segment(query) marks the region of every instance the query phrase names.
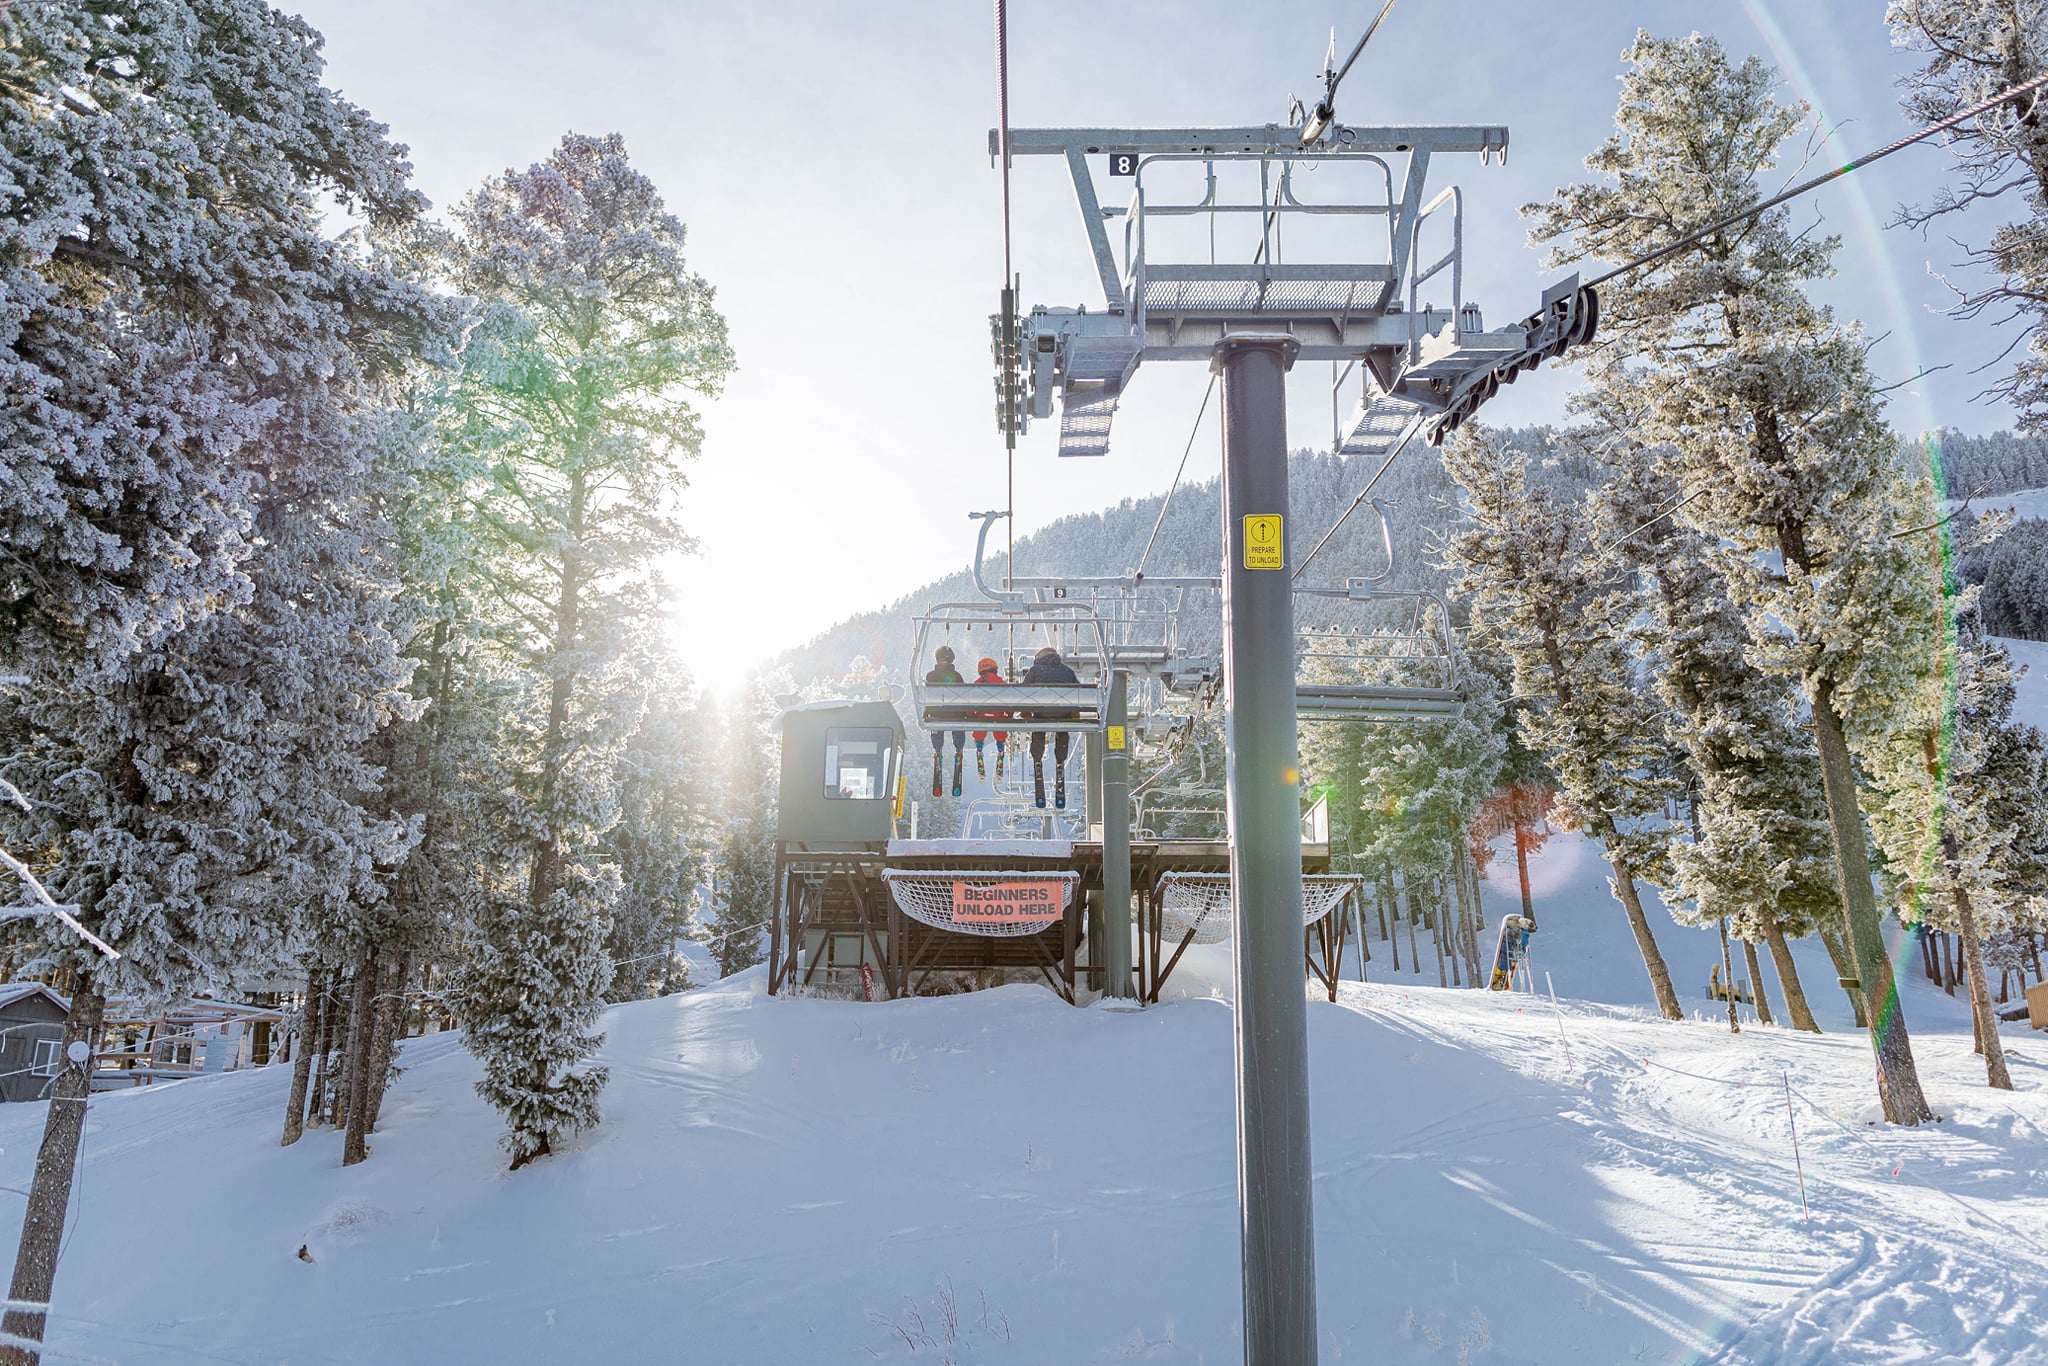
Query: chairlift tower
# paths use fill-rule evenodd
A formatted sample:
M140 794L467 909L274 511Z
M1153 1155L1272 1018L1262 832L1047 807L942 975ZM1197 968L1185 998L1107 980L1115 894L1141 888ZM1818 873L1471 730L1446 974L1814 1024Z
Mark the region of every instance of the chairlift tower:
M1060 157L1067 164L1103 300L1099 308L1034 306L1027 315L993 317L999 425L1009 439L1058 407L1060 456L1106 456L1121 395L1145 361L1206 361L1221 379L1223 424L1223 676L1227 746L1227 821L1237 996L1234 1020L1246 1360L1264 1366L1314 1362L1316 1331L1305 999L1295 959L1303 919L1292 561L1289 553L1285 375L1299 359L1355 365L1362 375L1360 403L1338 448L1342 454L1393 454L1419 433L1433 445L1520 373L1592 336L1597 301L1573 276L1544 293L1538 310L1515 325L1490 331L1463 292L1463 201L1455 187L1423 199L1433 159L1462 152L1506 160L1506 127L1346 127L1319 108L1314 127L1008 129L1008 155ZM1173 218L1250 216L1260 225L1251 260L1162 261L1152 238ZM1357 259L1332 263L1282 261L1278 248L1281 224L1311 214L1362 223ZM1295 172L1336 164L1379 171L1380 195L1332 202L1302 198ZM1407 697L1391 708L1378 696L1318 698L1329 711L1385 720L1441 713L1456 697ZM1201 167L1205 194L1176 201L1153 185L1173 165ZM1218 168L1256 169L1258 197L1231 199L1221 190ZM1126 203L1104 205L1095 188L1095 163L1131 187ZM1449 248L1426 262L1421 244L1432 223ZM1448 293L1448 309L1423 298L1425 284ZM990 131L990 155L1003 155L1003 130ZM1365 582L1345 594L1373 596Z

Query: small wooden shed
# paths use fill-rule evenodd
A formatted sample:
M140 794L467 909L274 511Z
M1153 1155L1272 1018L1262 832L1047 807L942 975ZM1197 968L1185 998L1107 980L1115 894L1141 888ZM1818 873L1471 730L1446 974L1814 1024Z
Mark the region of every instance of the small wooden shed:
M47 1089L59 1070L64 1025L70 1003L41 982L0 984L0 1101L32 1101L46 1098Z

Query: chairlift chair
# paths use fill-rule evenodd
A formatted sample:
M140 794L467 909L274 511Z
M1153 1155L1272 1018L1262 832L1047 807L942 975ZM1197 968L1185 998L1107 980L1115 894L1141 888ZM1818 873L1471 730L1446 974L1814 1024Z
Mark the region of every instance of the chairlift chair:
M974 728L1012 732L1083 732L1103 729L1112 675L1103 625L1087 603L1008 601L997 603L950 603L935 605L916 618L912 696L921 727L928 731ZM1018 627L1030 651L1051 644L1082 681L1072 684L977 683L941 684L924 681L931 650L957 630L965 637L979 631L1006 639ZM1017 659L1009 660L1012 674L1019 672Z
M1386 588L1398 563L1387 502L1375 497L1371 502L1388 563L1377 574L1348 578L1344 587L1297 590L1304 595L1360 603L1386 603L1405 608L1405 622L1392 628L1357 629L1307 627L1296 631L1303 653L1313 650L1320 658L1346 663L1361 672L1406 675L1400 684L1384 678L1350 683L1297 683L1297 713L1302 719L1398 722L1455 718L1462 713L1465 698L1448 603L1435 591Z

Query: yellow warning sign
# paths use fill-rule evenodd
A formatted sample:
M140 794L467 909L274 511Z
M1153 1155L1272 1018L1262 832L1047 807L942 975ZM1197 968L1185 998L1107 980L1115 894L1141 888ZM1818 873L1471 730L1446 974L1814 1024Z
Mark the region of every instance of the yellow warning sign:
M1244 568L1252 570L1280 570L1284 568L1285 546L1283 516L1275 514L1263 515L1248 515L1244 517Z
M1125 727L1118 725L1111 725L1106 728L1107 748L1111 751L1121 751L1126 748Z

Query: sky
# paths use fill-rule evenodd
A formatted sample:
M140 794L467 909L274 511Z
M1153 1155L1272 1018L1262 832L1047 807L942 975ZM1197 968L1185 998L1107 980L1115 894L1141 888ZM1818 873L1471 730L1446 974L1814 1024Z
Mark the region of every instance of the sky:
M689 230L690 265L715 286L739 365L721 394L703 403L706 442L682 504L699 553L678 565L677 649L706 686L724 693L764 658L966 563L974 549L968 511L1004 505L1005 457L995 425L988 323L1002 279L1000 183L985 146L997 105L991 7L980 3L685 0L279 0L325 34L329 84L368 109L410 147L418 184L443 212L486 177L542 159L565 132L617 132ZM1893 82L1912 62L1892 49L1877 0L1574 0L1400 0L1339 94L1345 123L1508 124L1513 142L1506 166L1447 156L1432 166L1431 192L1455 181L1465 191L1465 291L1495 327L1530 312L1557 272L1527 243L1518 208L1583 175L1582 160L1610 131L1622 53L1639 26L1662 36L1701 30L1778 68L1785 97L1808 100L1828 135L1809 171L1845 161L1906 133ZM1014 127L1247 125L1284 120L1289 96L1313 96L1333 27L1346 50L1379 7L1377 0L1016 1L1009 6L1011 120ZM1844 242L1821 298L1881 337L1871 354L1901 430L2003 428L2011 414L1977 395L2008 336L1940 315L1961 251L1947 236L1886 227L1900 205L1926 199L1945 171L1945 153L1924 145L1835 183L1796 209ZM1157 363L1133 380L1103 460L1057 460L1056 422L1036 423L1016 453L1016 530L1166 489L1194 433L1188 479L1213 477L1219 454L1214 412L1194 431L1207 367ZM1055 162L1020 158L1013 173L1013 244L1024 304L1101 305L1070 187ZM1484 420L1501 426L1560 419L1572 372L1546 366L1488 404ZM1304 366L1290 380L1290 443L1328 446L1328 368ZM1075 565L1073 573L1124 573L1131 565Z

